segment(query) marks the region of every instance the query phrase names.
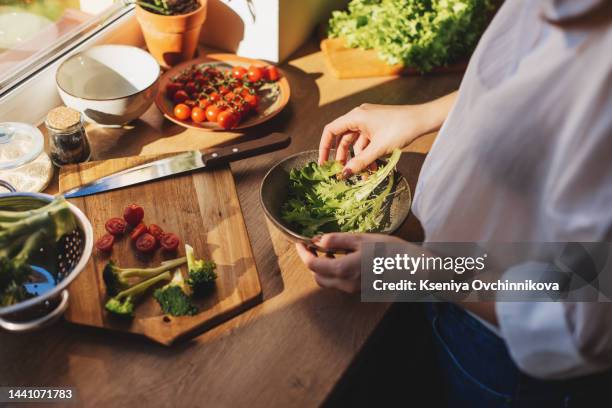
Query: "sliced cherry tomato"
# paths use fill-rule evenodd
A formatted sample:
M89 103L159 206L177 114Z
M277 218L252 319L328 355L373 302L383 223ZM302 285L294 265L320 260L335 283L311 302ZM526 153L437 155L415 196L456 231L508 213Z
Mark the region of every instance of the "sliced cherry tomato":
M229 129L234 128L237 124L239 119L237 114L231 110L226 110L219 113L217 119L218 124L224 129Z
M140 224L144 218L144 209L137 204L129 204L125 209L123 215L124 220L131 226L136 226Z
M160 241L160 244L164 250L169 251L176 251L180 243L180 240L176 234L172 233L164 233Z
M280 73L277 67L272 65L270 65L264 68L264 77L266 80L274 82L279 80L280 76Z
M237 79L243 79L244 77L247 73L247 69L241 66L234 66L232 70L232 76Z
M100 238L97 241L95 245L98 250L105 252L110 252L112 249L114 242L115 239L113 235L109 234L105 234Z
M248 80L252 82L256 82L262 79L263 77L263 69L259 67L253 65L249 67L247 75Z
M121 218L116 217L108 220L105 224L105 228L108 232L109 233L113 235L121 235L125 233L127 225L125 221Z
M182 120L187 120L191 115L191 111L190 107L185 104L179 104L174 107L174 114L177 119Z
M175 93L180 90L182 89L182 84L175 82L169 82L166 88L166 96L170 99L174 99Z
M157 245L157 241L154 236L148 233L143 233L137 238L136 243L136 249L141 252L145 253L149 253L155 250Z
M162 229L162 228L155 224L150 224L148 230L149 228L149 234L153 235L157 241L161 241L161 239L164 233Z
M220 110L217 106L213 105L210 106L206 108L206 117L208 121L215 122L217 121L217 118L220 112Z
M206 116L205 112L202 108L198 107L194 107L192 110L191 114L191 118L193 122L197 123L201 123L205 121L206 120Z
M189 98L188 93L181 89L174 93L173 101L177 104L179 104L183 102Z
M257 95L253 94L249 94L245 96L244 95L244 99L252 109L256 109L258 107L259 103L259 98Z
M134 241L141 235L148 232L148 229L146 225L142 222L141 222L131 231L130 235L130 239Z

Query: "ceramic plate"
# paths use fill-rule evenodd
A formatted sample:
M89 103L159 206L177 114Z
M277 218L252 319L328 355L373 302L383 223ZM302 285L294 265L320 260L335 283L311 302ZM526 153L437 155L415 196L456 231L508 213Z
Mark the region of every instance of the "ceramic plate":
M203 64L217 67L222 70L231 70L233 66L243 66L247 69L249 65L263 66L270 65L262 61L237 56L233 54L211 54L178 65L167 71L160 79L159 89L155 101L157 106L166 118L184 127L207 131L217 131L224 130L218 124L210 122L196 123L190 121L182 121L173 116L174 102L166 97L166 85L176 76L193 65ZM275 93L270 85L264 85L257 94L261 97L258 113L249 117L232 130L238 130L254 126L269 120L281 111L289 101L290 91L289 84L283 72L279 70L282 78L277 82L279 91Z

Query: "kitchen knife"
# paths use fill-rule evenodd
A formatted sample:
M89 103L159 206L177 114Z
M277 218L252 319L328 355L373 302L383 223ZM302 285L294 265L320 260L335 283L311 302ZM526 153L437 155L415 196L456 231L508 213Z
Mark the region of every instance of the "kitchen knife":
M287 147L291 140L288 135L281 133L273 133L264 137L234 145L203 151L196 150L178 154L170 157L161 159L111 174L63 193L66 198L73 198L87 196L122 188L193 171L198 169L209 168L230 162L281 149Z

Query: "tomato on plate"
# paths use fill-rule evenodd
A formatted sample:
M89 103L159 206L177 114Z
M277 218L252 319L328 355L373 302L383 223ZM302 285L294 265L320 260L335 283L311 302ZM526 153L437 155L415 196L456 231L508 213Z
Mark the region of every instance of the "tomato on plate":
M255 109L258 107L259 103L259 98L257 95L253 94L246 94L248 95L244 96L244 100L247 102L251 109Z
M278 80L280 77L280 73L277 67L273 65L270 65L264 68L264 76L266 80L274 82Z
M135 246L137 250L143 253L149 253L155 250L157 245L157 241L154 236L148 233L143 233L137 238Z
M205 110L197 106L192 109L191 114L191 118L193 122L197 123L201 123L205 121L206 117Z
M221 111L220 110L217 106L213 105L207 107L206 112L206 116L207 120L212 122L216 122L218 116Z
M220 126L224 129L229 129L234 128L237 124L239 119L237 114L231 110L228 109L223 111L218 114L217 121Z
M262 79L263 75L263 71L262 68L253 65L249 67L247 75L248 80L252 82L256 82Z
M149 234L151 234L157 241L161 241L162 235L163 237L164 232L161 227L155 224L150 224L148 230L149 228Z
M129 204L125 209L123 215L124 220L131 226L136 226L140 224L144 218L144 211L143 207L142 207L137 204Z
M173 100L176 104L179 104L183 102L189 98L189 95L183 90L181 89L174 93Z
M121 218L115 217L106 221L105 226L105 228L108 232L109 233L113 235L121 235L125 233L127 225L125 220Z
M185 120L191 117L191 109L185 104L179 104L174 107L174 114L177 119L181 120Z
M198 102L199 109L200 108L205 111L203 112L205 113L206 108L211 105L210 101L204 98L200 99Z
M135 240L141 235L148 232L148 229L146 225L142 222L141 222L131 231L130 235L130 239L133 241Z
M100 238L97 241L95 245L97 249L103 252L110 252L112 249L114 242L115 239L113 235L109 234L105 234Z
M164 233L160 241L160 244L164 250L169 251L176 251L180 243L180 240L176 234L172 233Z
M166 94L168 98L173 99L177 91L181 90L183 85L177 82L169 82L166 88Z
M209 95L209 100L211 104L213 104L220 101L221 100L221 96L216 92L214 92Z
M242 80L247 73L247 69L241 66L234 66L232 70L232 74L233 78Z

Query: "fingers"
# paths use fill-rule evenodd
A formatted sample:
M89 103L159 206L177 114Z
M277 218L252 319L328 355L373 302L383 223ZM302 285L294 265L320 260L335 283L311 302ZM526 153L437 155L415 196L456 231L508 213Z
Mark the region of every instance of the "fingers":
M363 239L363 234L355 233L330 233L323 235L315 241L316 245L324 249L341 249L345 250L354 251L358 250Z
M337 160L345 165L349 157L349 151L350 147L355 141L358 137L358 133L350 132L351 133L346 133L338 138L335 160Z
M317 275L328 278L351 280L352 279L358 279L360 275L361 261L361 257L360 253L356 252L336 258L331 258L323 256L318 256L309 251L305 245L301 244L296 244L296 249L299 256L307 267Z
M354 174L357 174L373 163L382 155L378 148L373 145L371 142L362 152L351 159L345 166L343 170L343 177L349 177Z
M355 110L354 110L336 119L324 127L319 146L319 156L318 160L319 164L322 164L328 160L330 151L336 138L337 137L349 132L359 132L359 125L355 117Z
M359 155L367 146L370 142L368 138L364 135L360 135L353 145L353 147L355 155Z

